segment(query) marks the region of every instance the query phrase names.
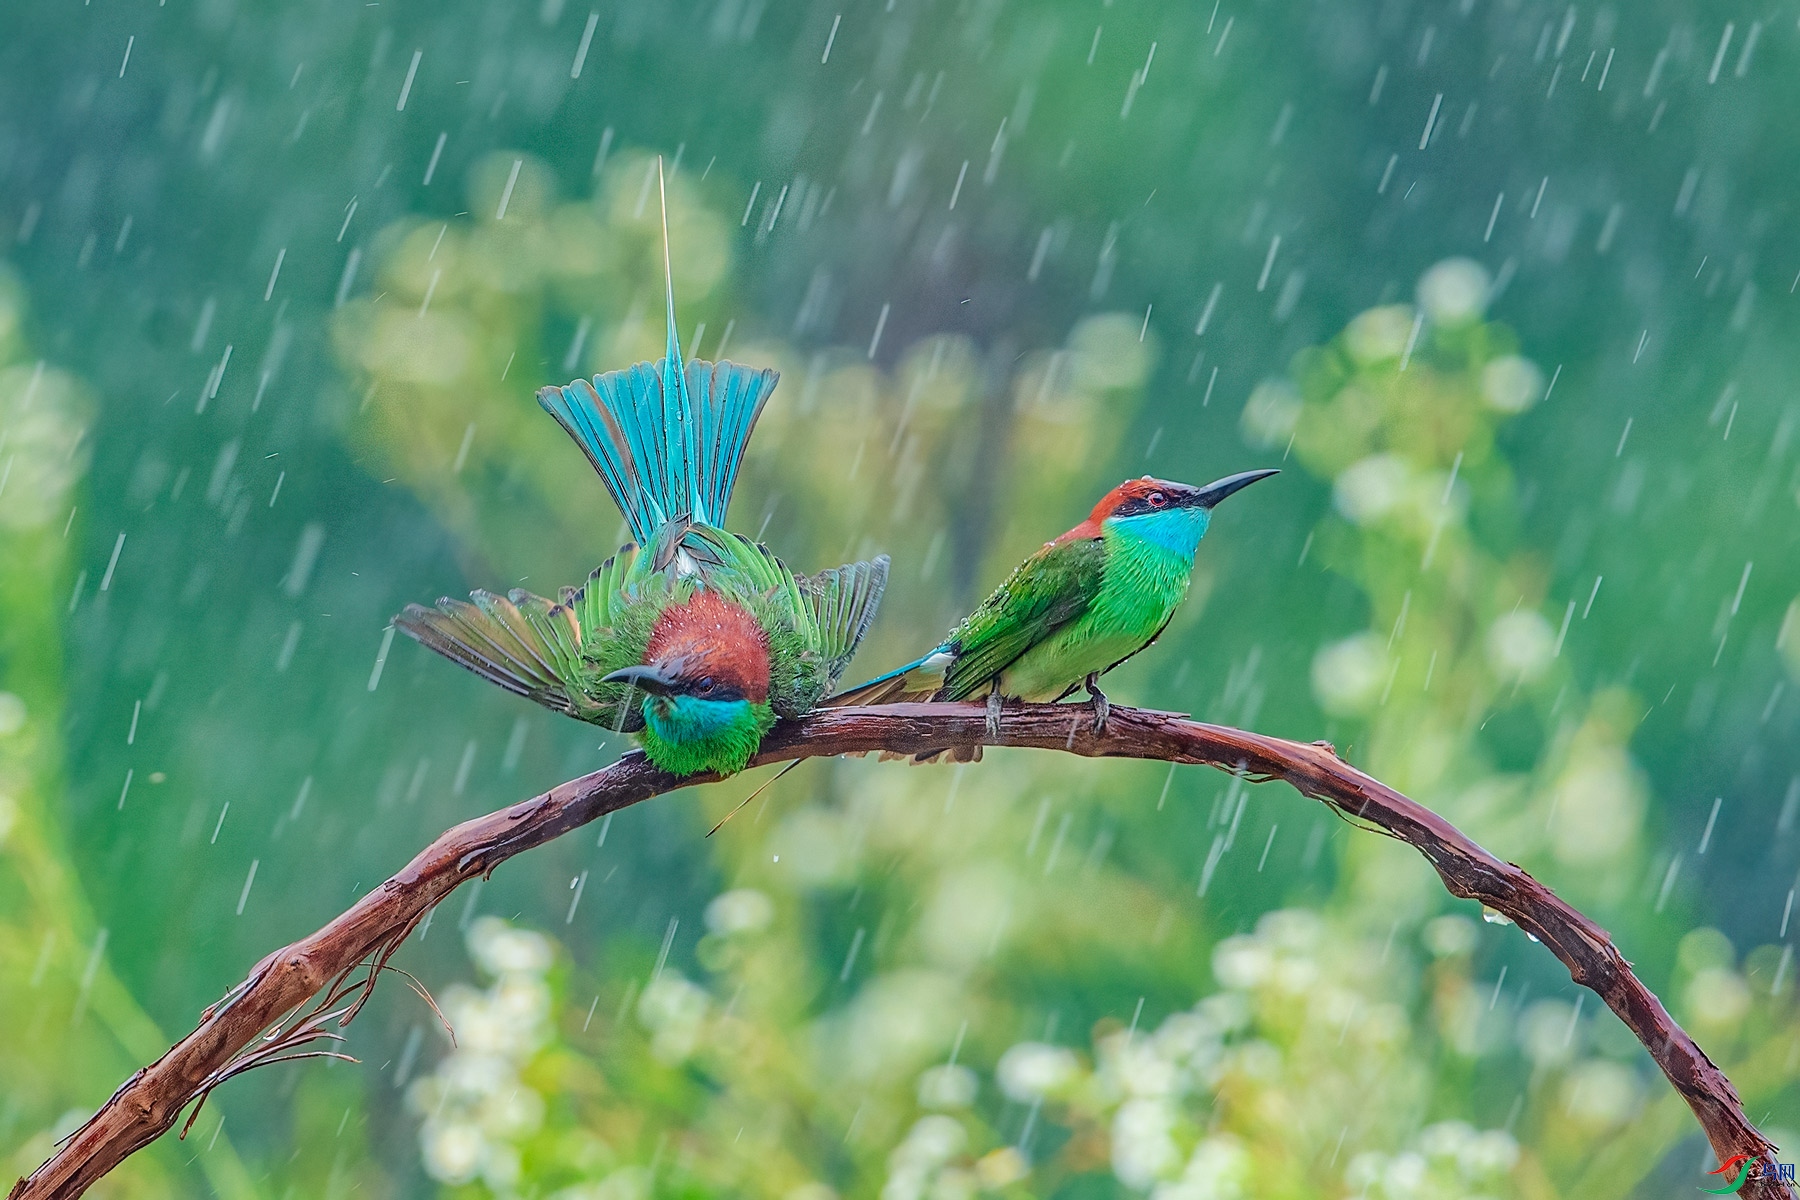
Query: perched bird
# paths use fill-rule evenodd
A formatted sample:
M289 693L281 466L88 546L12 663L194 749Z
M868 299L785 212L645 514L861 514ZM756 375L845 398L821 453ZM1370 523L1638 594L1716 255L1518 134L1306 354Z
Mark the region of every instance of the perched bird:
M435 610L412 604L393 623L415 640L508 690L583 721L635 733L652 763L676 775L741 771L778 718L800 716L829 692L854 654L878 607L889 565L886 555L807 576L795 574L762 545L721 528L746 444L778 373L725 362L682 362L675 325L665 203L664 236L668 334L664 359L538 391L538 401L582 448L624 515L635 538L593 572L581 588L563 588L555 601L517 589L504 596L477 590L468 602L441 598Z
M1057 701L1084 685L1093 702L1096 729L1105 730L1109 707L1098 678L1156 641L1187 592L1198 547L1217 503L1252 483L1279 472L1267 469L1238 473L1201 487L1143 477L1120 484L1099 501L1086 520L1035 552L939 645L913 662L827 700L829 706L866 705L931 700L959 701L987 695L989 734L995 732L1004 700Z

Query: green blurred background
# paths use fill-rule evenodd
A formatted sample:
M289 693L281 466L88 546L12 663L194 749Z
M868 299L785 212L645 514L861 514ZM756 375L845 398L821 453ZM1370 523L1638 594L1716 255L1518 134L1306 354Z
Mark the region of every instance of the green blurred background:
M908 658L1124 475L1199 481L1265 464L1285 473L1220 511L1187 604L1159 646L1113 676L1113 699L1315 739L1442 812L1590 912L1725 1070L1786 1157L1800 1154L1800 1051L1791 948L1800 797L1800 404L1793 392L1797 25L1794 7L1510 0L1146 3L447 0L425 3L55 0L0 12L0 1162L20 1174L270 949L326 921L448 825L609 762L623 744L509 697L383 630L403 603L471 589L573 583L619 544L624 528L582 459L530 400L535 387L656 354L662 338L653 156L665 156L683 343L782 370L732 515L802 570L886 550L894 582L856 674ZM1619 1023L1522 934L1446 897L1422 860L1292 794L1201 770L998 752L962 769L827 760L802 767L707 841L756 777L643 805L523 858L455 897L398 959L438 994L459 1044L403 986L386 987L348 1033L361 1064L285 1064L227 1084L184 1143L165 1137L101 1185L108 1196L697 1196L1616 1197L1688 1194L1714 1163L1690 1116Z

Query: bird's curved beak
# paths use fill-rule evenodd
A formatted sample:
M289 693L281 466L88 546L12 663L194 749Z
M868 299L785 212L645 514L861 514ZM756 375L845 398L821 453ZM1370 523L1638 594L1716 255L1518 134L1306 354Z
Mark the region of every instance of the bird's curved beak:
M1226 498L1255 482L1279 473L1278 469L1260 469L1233 474L1198 488L1188 497L1184 497L1185 505L1210 509Z
M668 696L676 690L676 678L657 666L640 665L623 668L612 672L603 677L602 682L623 683L651 695Z

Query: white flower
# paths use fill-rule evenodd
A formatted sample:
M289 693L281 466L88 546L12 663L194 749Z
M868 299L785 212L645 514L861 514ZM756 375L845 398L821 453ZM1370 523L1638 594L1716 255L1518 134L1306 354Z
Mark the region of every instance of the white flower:
M1596 1126L1609 1126L1622 1123L1634 1113L1638 1098L1638 1081L1634 1072L1622 1064L1603 1060L1592 1060L1580 1064L1571 1070L1563 1088L1564 1107L1570 1116L1583 1123Z
M1369 1151L1354 1156L1345 1173L1346 1184L1358 1195L1377 1200L1477 1200L1484 1194L1476 1188L1494 1184L1517 1161L1518 1147L1511 1137L1502 1131L1479 1132L1463 1121L1449 1120L1425 1128L1414 1140L1412 1147L1389 1156Z
M1236 1200L1249 1195L1252 1169L1251 1155L1238 1139L1228 1134L1217 1134L1205 1138L1196 1145L1179 1182L1159 1186L1152 1195L1156 1200Z
M1165 1019L1152 1036L1158 1052L1174 1060L1190 1061L1197 1060L1208 1062L1216 1057L1221 1043L1219 1029L1211 1020L1196 1011L1175 1013Z
M1128 1187L1141 1190L1147 1188L1170 1172L1180 1160L1180 1153L1173 1136L1177 1115L1170 1105L1160 1100L1134 1099L1122 1105L1114 1117L1111 1133L1111 1164L1115 1176Z
M942 876L917 925L918 935L933 960L951 967L970 968L990 953L1007 922L1015 884L1010 872L1000 863L985 860L969 863Z
M480 1130L472 1125L457 1123L434 1123L428 1123L421 1133L421 1144L424 1167L433 1178L448 1184L462 1184L471 1181L478 1172L484 1147L484 1140Z
M1554 816L1551 827L1554 853L1561 862L1582 866L1607 865L1630 846L1641 828L1645 799L1642 785L1626 753L1617 745L1591 746L1576 753L1555 782Z
M1517 414L1531 407L1542 397L1544 380L1541 370L1531 361L1516 355L1507 355L1492 360L1483 367L1481 386L1483 398L1490 407L1505 414Z
M1345 1172L1345 1182L1359 1197L1368 1195L1372 1186L1381 1176L1386 1164L1386 1156L1372 1151L1364 1151L1355 1155L1347 1165Z
M1251 1007L1247 998L1240 994L1232 992L1224 992L1207 997L1194 1007L1196 1011L1221 1033L1232 1033L1249 1027L1252 1017Z
M575 1189L567 1189L573 1194L567 1200L608 1200L642 1200L650 1194L651 1176L647 1168L633 1165L623 1167L610 1173L596 1184L578 1185L580 1190L577 1194Z
M930 1068L921 1074L918 1084L918 1098L921 1106L931 1108L963 1108L973 1103L978 1091L978 1079L973 1071L961 1065L941 1065Z
M1474 948L1477 938L1476 925L1466 917L1451 914L1436 918L1426 925L1423 932L1423 942L1435 957L1446 957L1468 953Z
M1265 982L1274 966L1274 957L1270 950L1256 938L1248 935L1239 935L1222 940L1215 948L1212 957L1212 965L1215 978L1225 987L1250 991Z
M1166 1045L1150 1037L1117 1033L1109 1037L1101 1047L1107 1058L1107 1074L1123 1093L1132 1096L1169 1096L1181 1090L1181 1070L1168 1054Z
M1060 1088L1074 1078L1079 1067L1073 1053L1066 1049L1041 1043L1028 1042L1015 1045L1005 1052L997 1064L996 1073L1002 1089L1010 1098L1021 1103L1028 1103Z
M1278 1047L1266 1040L1255 1038L1236 1045L1228 1052L1229 1063L1236 1071L1247 1078L1265 1083L1273 1083L1279 1076L1283 1058Z
M512 976L504 979L496 986L492 1004L493 1012L510 1028L512 1051L515 1057L523 1058L543 1044L549 1035L552 999L549 987L542 979L529 976Z
M1314 658L1311 670L1311 681L1314 693L1324 710L1340 715L1359 715L1372 707L1385 686L1391 668L1384 640L1371 632L1365 631L1321 648Z
M710 1003L709 994L672 970L666 971L643 990L637 1006L638 1016L645 1026L653 1030L652 1051L661 1060L668 1063L680 1062L691 1056L698 1047Z
M1516 1140L1503 1130L1488 1130L1479 1134L1461 1149L1458 1159L1465 1173L1477 1179L1503 1174L1513 1168L1519 1157L1519 1148Z
M759 932L770 925L775 915L774 904L765 893L752 888L739 888L720 894L710 902L705 912L705 923L711 932L720 936Z
M1309 991L1320 976L1320 969L1317 963L1310 958L1298 956L1282 956L1277 959L1269 981L1278 991L1291 995L1299 995Z
M476 1101L512 1085L517 1076L510 1062L498 1055L481 1053L468 1048L464 1047L447 1058L435 1074L435 1079L444 1091L460 1103Z
M542 1124L546 1106L541 1096L531 1088L520 1084L500 1093L492 1093L483 1107L484 1126L490 1134L507 1138L520 1138L535 1132Z
M26 705L20 697L10 692L0 691L0 736L8 736L18 732L24 726L27 715Z
M1464 1148L1475 1136L1474 1128L1461 1120L1447 1120L1428 1127L1421 1131L1416 1140L1416 1144L1427 1157L1437 1159L1456 1159Z
M908 1164L891 1169L881 1193L882 1200L919 1200L923 1196L929 1172L915 1165Z
M1241 428L1252 443L1264 447L1284 445L1294 436L1304 405L1298 391L1287 380L1275 379L1260 383L1249 397L1240 419Z
M1684 1006L1698 1020L1708 1024L1725 1026L1738 1024L1748 1012L1751 1000L1749 990L1741 975L1727 967L1707 967L1696 974L1683 991Z
M1317 948L1323 940L1326 932L1323 920L1313 911L1300 908L1290 908L1269 912L1258 920L1256 934L1282 950L1309 952Z
M1352 319L1345 331L1345 345L1352 357L1362 364L1371 364L1387 359L1395 359L1401 356L1410 337L1414 314L1410 307L1403 305L1389 305L1364 311Z
M515 1147L507 1143L491 1141L486 1144L480 1171L483 1180L491 1190L506 1196L512 1192L521 1175L521 1155Z
M0 528L26 530L41 527L67 510L63 498L86 470L90 456L90 443L76 413L86 408L77 381L65 372L36 363L0 368L0 427L6 430L5 452L9 482L0 506Z
M1396 511L1408 498L1411 490L1412 474L1409 465L1396 455L1383 453L1368 456L1345 468L1334 480L1334 502L1343 516L1360 525L1367 525Z
M802 885L815 888L835 885L850 880L856 872L860 847L856 827L847 815L816 807L807 807L794 812L781 825L771 843L781 854L782 868L791 871Z
M1153 363L1154 344L1139 336L1143 326L1140 316L1126 313L1106 313L1083 318L1068 337L1074 385L1079 388L1094 391L1135 388L1147 379Z
M1479 318L1485 309L1491 293L1491 280L1487 271L1481 264L1466 258L1451 258L1439 262L1425 272L1417 286L1418 301L1429 320L1439 325L1459 325Z
M820 1031L836 1045L829 1051L853 1079L911 1078L921 1065L947 1049L955 1035L957 1006L963 1002L957 982L944 974L916 969L904 969L878 974L861 988L852 1002L826 1019Z
M1545 618L1535 611L1521 609L1508 614L1495 621L1489 630L1486 645L1488 660L1496 674L1508 681L1521 680L1529 682L1541 676L1550 665L1555 647L1555 636Z
M1571 1005L1558 1000L1542 1000L1532 1005L1519 1019L1519 1040L1527 1054L1538 1067L1557 1066L1573 1057L1576 1045L1575 1011Z
M948 1168L939 1173L931 1189L931 1200L969 1200L975 1193L979 1185L977 1178L972 1172L958 1168Z
M941 1114L929 1114L916 1121L905 1138L889 1155L890 1174L889 1186L902 1188L917 1195L932 1172L963 1151L967 1144L967 1133L959 1121Z
M1391 1158L1388 1162L1381 1181L1385 1194L1396 1198L1420 1195L1427 1176L1428 1164L1422 1155L1412 1152L1405 1152Z
M541 935L529 931L517 929L501 918L485 915L473 923L467 936L467 944L471 956L482 970L491 976L519 973L543 973L549 969L554 957L549 941Z

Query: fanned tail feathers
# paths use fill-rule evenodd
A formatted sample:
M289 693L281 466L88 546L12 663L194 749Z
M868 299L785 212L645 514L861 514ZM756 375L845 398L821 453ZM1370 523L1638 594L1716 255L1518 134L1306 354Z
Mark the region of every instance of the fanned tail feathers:
M853 657L877 612L886 584L890 560L887 555L880 555L872 560L858 562L800 577L801 590L815 621L819 637L819 649L826 662L827 687L833 686Z
M647 544L661 525L680 516L722 527L747 442L756 421L779 377L775 370L697 360L682 366L678 351L674 355L556 387L541 388L538 401L582 448L628 521L635 541Z

